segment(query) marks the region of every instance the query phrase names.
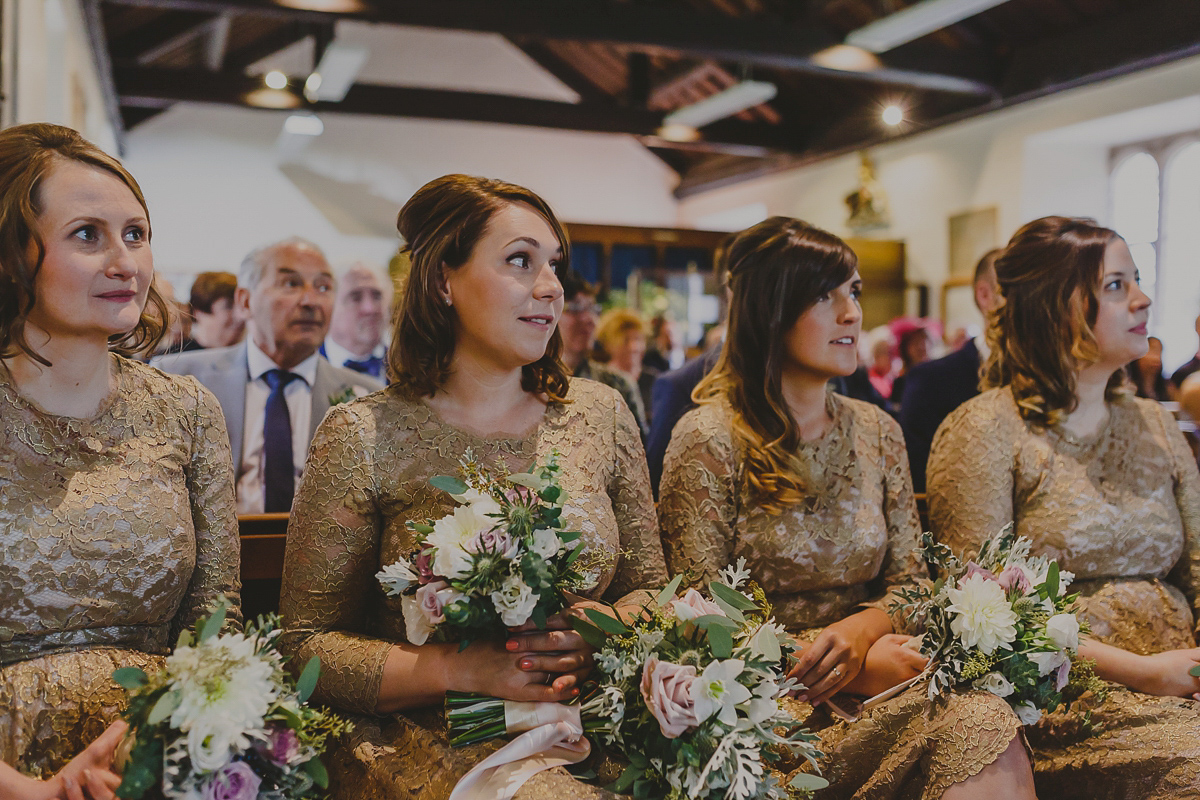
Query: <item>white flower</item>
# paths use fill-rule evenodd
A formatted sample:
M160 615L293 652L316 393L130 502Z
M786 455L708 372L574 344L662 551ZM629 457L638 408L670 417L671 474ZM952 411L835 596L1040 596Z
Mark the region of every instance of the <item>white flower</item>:
M1046 624L1046 634L1055 647L1061 650L1069 650L1074 651L1078 649L1079 641L1079 624L1075 615L1070 613L1060 613L1051 617Z
M475 507L481 514L501 514L502 510L499 504L492 495L470 487L466 492L452 497L460 504Z
M197 737L189 737L189 748L206 751L200 756L208 763L217 763L220 748L240 750L250 746L250 736L263 732L265 713L276 698L277 689L274 677L279 664L272 659L256 654L258 639L238 633L214 636L197 645L180 647L166 659L166 666L171 677L170 688L179 693L180 703L170 717L170 725L185 733L198 729Z
M1027 653L1027 658L1038 667L1039 675L1045 676L1059 669L1065 664L1069 664L1069 659L1062 651L1041 651Z
M962 641L965 648L978 647L982 653L990 655L998 648L1009 649L1008 645L1016 638L1015 626L1018 618L999 583L976 574L960 581L958 588L950 589L948 595L951 603L946 609L955 615L950 628Z
M743 709L751 722L757 725L762 724L771 718L780 710L776 698L778 691L778 685L769 677L762 680L755 688L753 692L753 697Z
M483 503L459 507L453 513L434 522L434 530L426 537L426 545L435 548L432 569L436 576L446 578L463 578L470 574L473 559L466 549L467 545L482 533L497 527L498 521L482 513Z
M1015 712L1022 725L1030 725L1035 724L1042 718L1042 711L1028 702L1024 702L1014 707Z
M402 598L401 603L406 629L406 637L411 644L418 645L424 645L435 628L421 606L421 602L414 596L409 595Z
M230 726L220 719L205 719L192 726L187 735L187 750L193 769L202 772L210 772L221 768L231 761L233 754L234 741L237 737L237 731L232 730Z
M511 627L521 625L528 621L531 614L539 599L538 595L533 593L532 589L518 577L512 576L505 580L500 589L490 594L494 606L504 624Z
M417 576L412 571L407 563L400 561L386 566L376 574L376 577L386 590L390 597L401 593L411 585L417 581Z
M735 680L744 670L744 662L739 659L730 659L723 661L712 661L692 685L691 692L697 719L700 723L714 715L723 723L731 727L737 723L736 706L751 699L752 695L749 689Z
M1015 690L1013 686L1003 675L998 672L991 672L974 682L975 688L987 691L997 696L1002 698L1010 696Z
M550 529L540 529L533 531L532 552L547 561L559 554L562 544L556 532Z

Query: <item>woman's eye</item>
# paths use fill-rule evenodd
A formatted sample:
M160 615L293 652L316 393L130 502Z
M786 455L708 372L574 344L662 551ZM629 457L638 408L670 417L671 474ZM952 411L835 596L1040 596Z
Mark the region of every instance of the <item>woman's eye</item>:
M126 230L125 235L125 240L128 242L143 242L146 238L145 230L139 226L134 226Z
M1123 281L1120 279L1114 279L1105 286L1106 290L1119 290L1123 285Z
M531 260L529 254L522 252L517 252L508 257L508 262L522 268L529 268Z
M98 231L94 225L85 225L74 231L73 236L86 242L93 242L98 241L99 237Z

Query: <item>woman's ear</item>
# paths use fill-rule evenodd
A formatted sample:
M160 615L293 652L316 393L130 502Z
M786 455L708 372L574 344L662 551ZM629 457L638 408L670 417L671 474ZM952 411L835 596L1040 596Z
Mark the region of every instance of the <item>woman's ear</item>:
M444 263L439 270L437 281L437 291L443 302L448 306L453 306L453 299L451 290L448 279L448 273L449 269Z

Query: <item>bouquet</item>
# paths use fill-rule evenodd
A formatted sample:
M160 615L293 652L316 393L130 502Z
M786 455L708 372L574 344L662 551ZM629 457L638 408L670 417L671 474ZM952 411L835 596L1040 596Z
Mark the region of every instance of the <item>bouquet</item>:
M541 629L549 617L569 605L564 593L593 585L597 574L580 558L584 548L579 531L562 531L562 511L568 495L558 483L559 464L556 453L531 472L495 478L482 469L468 452L462 462L463 479L446 476L432 478L431 485L450 494L458 505L452 513L435 521L407 523L416 535L416 549L402 560L384 567L376 576L390 597L400 594L408 641L423 645L431 636L440 641L460 642L464 649L474 638L498 636L531 620Z
M223 596L209 617L198 620L194 632L185 630L162 670L151 676L135 666L115 670L113 680L131 692L128 712L131 747L117 795L124 798L140 798L158 784L164 797L188 800L279 800L319 796L328 783L327 773L319 758L328 737L351 730L349 724L331 713L304 705L319 678L319 661L313 657L295 682L283 667L283 659L277 650L278 616L270 615L246 626L245 632L220 634L229 604Z
M1079 635L1088 631L1076 618L1075 595L1064 592L1074 575L1060 570L1056 561L1030 555L1031 541L1016 534L1012 523L983 543L975 559L964 563L926 532L923 539L924 557L937 567L938 581L925 581L915 589L900 589L901 601L894 605L925 626L919 641L920 653L929 656L929 698L959 686L981 688L1007 700L1023 724L1035 724L1043 713L1101 686L1091 662L1078 662Z
M731 800L793 797L827 785L818 775L800 773L790 785L782 786L766 767L788 752L816 766L816 737L804 730L778 701L797 685L783 677L784 656L794 650L790 637L772 620L764 593L750 583L742 559L709 585L710 598L691 588L676 598L682 576L675 577L644 610L642 618L628 624L588 608L588 620L573 619L576 629L595 649L597 683L589 686L574 715L581 730L621 755L630 763L610 789L640 798L727 798ZM447 698L447 715L452 742L465 744L516 732L511 725L521 704L452 696Z

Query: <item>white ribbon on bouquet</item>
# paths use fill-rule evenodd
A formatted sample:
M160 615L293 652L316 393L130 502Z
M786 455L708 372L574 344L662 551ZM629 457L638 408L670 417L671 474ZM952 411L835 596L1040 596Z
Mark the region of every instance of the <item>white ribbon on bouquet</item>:
M585 737L578 705L565 705L558 703L530 703L505 701L505 723L508 732L521 734L477 765L459 780L448 800L509 800L525 782L539 772L559 766L580 763L590 754L590 744Z

